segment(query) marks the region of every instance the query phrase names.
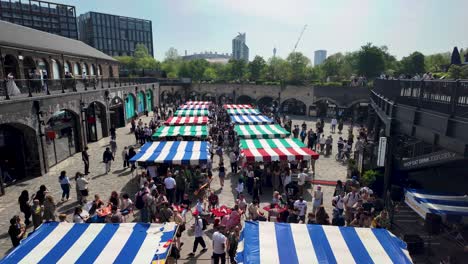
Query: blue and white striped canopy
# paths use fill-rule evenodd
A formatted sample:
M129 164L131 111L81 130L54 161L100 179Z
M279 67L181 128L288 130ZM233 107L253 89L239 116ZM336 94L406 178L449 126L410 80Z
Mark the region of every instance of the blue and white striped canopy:
M231 115L230 117L232 122L238 124L273 124L274 122L273 120L263 115Z
M0 261L0 263L59 263L63 264L80 263L100 263L104 264L111 263L151 263L155 260L165 260L168 256L172 241L177 227L174 223L158 224L134 223L112 224L79 224L51 222L42 224L34 233L27 238L15 249Z
M464 218L464 222L468 222L468 195L459 195L447 193L438 193L430 192L422 190L410 189L405 189L405 203L421 216L421 217L425 219L427 213L432 213L441 215L445 217L448 216L456 216L460 218Z
M412 263L405 243L384 229L359 228L330 226L265 222L256 222L246 221L241 236L236 257L238 264L272 264L283 263L287 264L306 263L375 263L379 264L394 263Z
M206 163L211 157L209 151L209 143L205 141L162 141L158 142L147 142L134 157L129 161L132 162L160 163L173 164L196 165Z

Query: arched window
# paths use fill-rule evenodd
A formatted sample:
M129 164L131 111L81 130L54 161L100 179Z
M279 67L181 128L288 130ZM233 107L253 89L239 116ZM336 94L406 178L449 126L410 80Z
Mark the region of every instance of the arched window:
M67 73L65 72L71 73L71 69L70 64L69 62L65 62L64 69L64 73Z
M90 71L90 75L93 76L95 75L95 68L94 64L91 64Z
M52 63L52 79L60 79L60 67L57 61L53 59L51 59Z
M80 67L78 63L74 63L73 70L73 75L78 76L80 75Z

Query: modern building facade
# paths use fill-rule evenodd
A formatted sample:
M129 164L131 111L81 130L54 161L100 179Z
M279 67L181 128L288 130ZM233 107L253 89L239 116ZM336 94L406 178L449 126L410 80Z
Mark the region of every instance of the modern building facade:
M119 16L94 12L89 12L79 16L79 36L80 40L97 49L111 56L133 56L137 44L144 44L148 50L149 54L153 55L153 46L152 23L151 21L142 19Z
M246 44L246 33L238 33L238 34L232 41L232 58L236 60L241 60L248 61L249 59L249 49L247 45Z
M232 55L227 53L221 53L213 52L209 51L211 52L196 53L189 55L182 56L182 59L187 61L191 60L200 59L204 59L210 62L217 63L227 63L232 57Z
M327 51L325 50L316 50L314 53L314 65L316 66L322 64L325 60L327 56Z
M0 19L9 22L47 32L74 39L78 39L78 33L76 17L76 10L74 6L60 4L42 1L28 0L0 0Z

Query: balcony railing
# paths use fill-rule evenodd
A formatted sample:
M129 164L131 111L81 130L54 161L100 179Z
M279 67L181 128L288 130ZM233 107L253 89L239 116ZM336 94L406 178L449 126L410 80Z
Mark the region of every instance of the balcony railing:
M104 89L150 83L162 82L162 83L166 82L166 79L160 79L151 77L131 78L105 78L94 76L88 76L84 79L80 78L48 79L18 79L10 80L6 79L0 82L0 98L4 100L12 100L20 98L31 97L74 92L79 92L83 91ZM12 95L12 84L8 82L14 82L14 85L19 89L20 94ZM173 80L170 81L172 84Z
M421 81L413 80L383 80L379 79L374 81L374 85L373 92L378 95L397 103L409 105L430 110L457 116L468 116L468 80L425 80Z

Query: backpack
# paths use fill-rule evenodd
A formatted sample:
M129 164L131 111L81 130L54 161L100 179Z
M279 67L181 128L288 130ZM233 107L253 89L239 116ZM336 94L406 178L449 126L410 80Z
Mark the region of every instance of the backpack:
M142 209L143 208L145 204L143 198L143 196L147 194L148 192L147 193L146 191L142 194L137 195L135 203L135 207L138 209Z

